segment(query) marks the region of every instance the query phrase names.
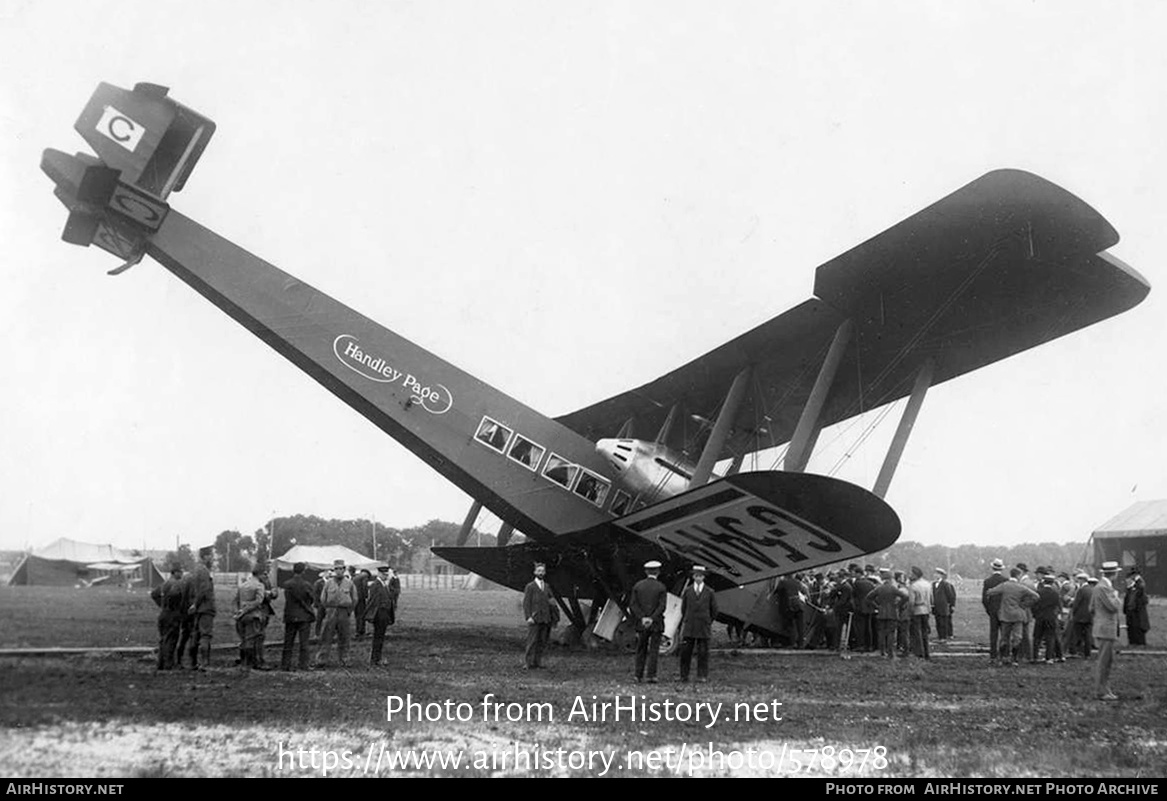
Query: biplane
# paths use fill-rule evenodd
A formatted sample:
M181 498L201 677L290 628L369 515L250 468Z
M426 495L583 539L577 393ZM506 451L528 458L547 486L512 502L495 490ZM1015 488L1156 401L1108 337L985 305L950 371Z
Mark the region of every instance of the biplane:
M170 99L167 88L141 82L132 91L101 83L74 126L96 155L46 150L41 164L69 212L63 240L102 248L122 260L116 275L148 255L473 498L457 547L435 548L440 556L507 587L522 589L536 560L547 564L547 576L574 631L618 636L629 590L647 559L663 561L662 580L678 595L693 564L705 565L725 622L779 631L768 585L778 576L850 560L889 547L901 533L900 520L884 498L928 388L1133 308L1150 288L1137 272L1106 251L1119 241L1115 228L1083 201L1040 177L1018 170L992 171L816 269L812 298L647 384L553 420L169 208L168 195L182 189L215 130L214 122ZM872 490L805 470L823 428L906 398L903 414ZM483 509L503 520L496 547L464 546ZM779 453L781 460L759 467L758 452Z

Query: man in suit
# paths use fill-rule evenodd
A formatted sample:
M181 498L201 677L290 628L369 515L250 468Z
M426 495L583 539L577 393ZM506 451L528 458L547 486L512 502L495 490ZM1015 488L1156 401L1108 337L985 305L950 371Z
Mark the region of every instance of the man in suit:
M558 616L554 603L550 588L545 579L546 569L544 563L536 562L534 566L534 579L525 587L523 602L523 614L528 627L525 654L525 669L530 670L544 667L541 663L542 655L549 638L551 629Z
M281 661L281 670L289 672L292 668L292 655L297 639L299 640L299 653L298 666L300 670L308 670L310 660L308 640L315 617L315 594L312 586L303 576L308 566L303 561L293 565L293 577L285 584L284 631L284 640Z
M637 643L634 665L635 680L641 683L647 663L647 679L649 683L656 683L660 642L664 627L664 615L667 604L667 588L658 579L662 563L654 560L645 563L646 578L639 581L632 588L630 599L630 613L636 625Z
M400 583L388 564L378 565L378 576L367 582L366 589L366 603L364 611L364 620L372 623L373 634L370 664L376 666L381 664L385 634L388 626L395 622L395 609L400 592Z
M915 655L926 660L930 660L929 642L930 633L928 623L934 602L931 582L924 578L922 569L913 565L910 569L912 581L909 588L911 597L912 615L910 627L911 649Z
M717 604L714 591L704 584L706 569L702 566L693 566L692 571L692 583L686 587L682 596L682 618L681 635L683 639L680 655L680 680L686 683L689 679L690 667L694 649L697 651L697 681L708 682L708 648L712 630L712 625L718 613Z
M801 648L804 642L805 632L805 620L804 611L805 597L804 586L800 579L800 574L781 576L773 593L777 598L779 613L783 627L790 639L790 648Z
M874 608L868 601L871 591L877 586L872 575L861 570L858 565L852 564L852 571L854 575L852 602L854 609L853 635L855 651L868 651L873 650L874 642L871 632L874 613Z
M1039 655L1040 646L1044 643L1044 662L1048 664L1054 662L1065 662L1061 647L1061 641L1057 635L1057 621L1061 606L1061 596L1056 584L1056 579L1052 573L1043 573L1038 591L1039 597L1032 610L1034 619L1033 654L1035 658Z
M896 638L901 605L908 602L910 595L909 591L894 582L891 568L880 568L881 584L872 590L869 594L876 609L877 621L879 632L879 643L881 656L894 660L896 653Z
M956 599L956 592L954 586L947 580L947 572L944 568L936 567L935 571L937 578L933 585L933 613L935 617L937 638L941 642L946 642L952 635L952 620Z
M1092 594L1090 603L1093 620L1093 637L1098 649L1095 682L1095 690L1100 700L1111 701L1119 699L1110 689L1109 679L1119 632L1118 614L1122 608L1117 591L1112 584L1117 575L1119 567L1117 561L1105 561L1101 568L1102 575Z
M1128 572L1126 587L1126 593L1123 599L1123 610L1127 625L1128 637L1128 643L1133 646L1141 646L1146 644L1146 632L1150 628L1147 608L1148 604L1144 580L1138 568L1132 567Z
M1071 623L1073 631L1071 646L1067 651L1072 652L1076 648L1081 651L1082 658L1089 658L1092 646L1091 630L1092 626L1092 597L1095 587L1089 582L1089 578L1085 572L1078 572L1079 585L1071 606Z
M982 604L989 619L990 657L990 664L995 664L998 658L999 632L1000 623L999 614L1001 600L997 594L990 597L990 591L1008 579L1003 575L1004 565L1002 560L998 558L993 560L991 564L992 574L984 581L982 591Z

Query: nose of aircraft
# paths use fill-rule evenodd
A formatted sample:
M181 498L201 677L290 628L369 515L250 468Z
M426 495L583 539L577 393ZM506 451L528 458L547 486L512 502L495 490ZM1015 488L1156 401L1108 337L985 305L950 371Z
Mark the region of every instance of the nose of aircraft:
M605 457L615 470L621 472L626 468L627 464L624 458L616 458L618 439L602 439L596 442L595 447L596 451L601 455Z

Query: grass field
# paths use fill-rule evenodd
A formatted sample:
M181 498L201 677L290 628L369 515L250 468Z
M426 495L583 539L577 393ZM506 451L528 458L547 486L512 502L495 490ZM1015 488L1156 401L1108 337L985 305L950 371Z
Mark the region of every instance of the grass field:
M956 632L962 655L891 664L866 656L846 660L820 652L732 651L716 640L709 684L679 685L675 657L662 660L660 685L632 684L630 656L552 647L547 671L521 671L523 636L514 592L432 590L405 595L401 624L391 629L386 668L367 667L368 642L353 644L356 667L299 673L244 673L229 667L230 653L215 655L223 667L204 674L155 672L151 657L0 658L0 773L15 777L320 775L328 751L329 775L714 775L1134 777L1167 775L1167 657L1125 653L1116 662L1113 685L1121 700L1107 705L1092 699L1090 662L991 669L985 656L970 653L985 636L983 614L971 602L958 605ZM0 647L66 645L152 645L154 609L145 594L103 589L0 588ZM723 706L712 726L706 706L699 721L585 719L571 710L620 697L692 712L697 703ZM437 721L387 719L387 696L409 697L417 703L456 704ZM461 764L390 765L390 760L408 752L462 758ZM1167 613L1155 606L1151 644L1162 646ZM216 642L233 642L229 616L223 615ZM505 705L483 720L483 697ZM282 628L272 624L268 637L277 639ZM468 721L443 719L470 712Z

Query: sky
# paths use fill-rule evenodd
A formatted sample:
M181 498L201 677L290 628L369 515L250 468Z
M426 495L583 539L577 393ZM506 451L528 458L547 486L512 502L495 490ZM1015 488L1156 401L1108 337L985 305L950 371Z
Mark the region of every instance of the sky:
M608 3L524 2L0 2L0 229L6 243L0 289L0 550L41 546L61 536L134 548L208 544L223 529L252 532L278 514L371 518L398 528L463 517L471 499L150 260L115 278L113 256L59 241L66 214L38 166L43 148L85 149L71 126L98 82L164 84L176 100L212 118L219 127L185 189L169 199L179 211L548 415L562 414L651 380L811 297L814 268L994 168L1029 169L1084 199L1114 225L1122 239L1111 251L1151 282L1151 295L1133 311L930 390L887 499L904 521L903 539L954 545L1077 540L1134 502L1167 497L1163 300L1167 276L1167 106L1165 102L1167 5L1155 2ZM898 411L843 466L838 476L871 488ZM869 418L845 431L826 431L809 470L827 473L849 449Z

